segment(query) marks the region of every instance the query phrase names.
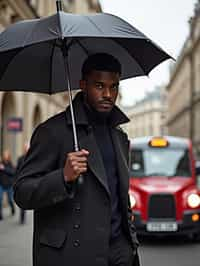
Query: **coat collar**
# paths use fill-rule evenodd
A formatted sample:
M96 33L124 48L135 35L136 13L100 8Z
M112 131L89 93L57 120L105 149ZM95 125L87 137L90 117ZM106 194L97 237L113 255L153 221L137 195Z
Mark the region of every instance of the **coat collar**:
M82 93L78 93L73 101L74 112L76 124L78 126L85 126L85 130L77 131L79 144L79 148L82 149L82 148L87 149L90 153L88 159L88 163L89 167L94 174L102 185L103 185L107 192L110 197L110 193L108 185L107 178L105 170L99 149L96 142L95 138L87 117L83 103L83 97ZM122 191L128 190L127 189L128 184L125 180L124 175L128 175L127 170L127 165L125 161L124 154L121 147L124 143L121 137L120 131L115 128L117 126L124 123L128 122L129 120L120 110L119 108L115 106L112 111L112 116L110 120L111 122L112 136L114 143L117 155L117 163L119 167L118 172L120 180L120 186ZM68 106L66 112L67 123L70 127L72 125L70 110Z
M85 109L83 105L83 96L82 92L79 92L75 97L73 101L73 106L75 118L75 121L77 125L89 125L88 119L86 114ZM111 116L110 122L111 120L111 126L114 127L118 126L118 125L126 123L130 121L128 117L116 106L115 105L112 111ZM66 110L67 123L71 125L72 123L70 110L69 105Z

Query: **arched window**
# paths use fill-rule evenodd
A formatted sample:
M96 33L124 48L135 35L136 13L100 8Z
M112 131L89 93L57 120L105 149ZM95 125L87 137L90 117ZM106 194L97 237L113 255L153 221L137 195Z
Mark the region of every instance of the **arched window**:
M2 120L1 127L1 134L0 138L1 142L1 155L3 151L3 150L7 149L11 152L12 158L15 158L16 154L16 137L12 132L8 131L8 122L11 118L15 117L16 111L16 107L14 97L15 96L11 93L5 93L3 96L1 110L1 116Z

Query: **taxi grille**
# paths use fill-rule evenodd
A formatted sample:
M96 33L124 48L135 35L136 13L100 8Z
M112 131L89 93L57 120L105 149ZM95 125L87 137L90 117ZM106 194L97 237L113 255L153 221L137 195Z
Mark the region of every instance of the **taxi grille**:
M170 194L156 194L150 196L149 201L148 215L149 219L154 218L175 219L176 217L176 213L174 196Z

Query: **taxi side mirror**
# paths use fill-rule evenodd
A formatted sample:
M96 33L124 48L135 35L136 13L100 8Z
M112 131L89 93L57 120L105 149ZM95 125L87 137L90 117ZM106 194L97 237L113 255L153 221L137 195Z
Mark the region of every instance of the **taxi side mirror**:
M200 161L196 161L196 167L195 165L196 173L197 176L200 175Z
M196 167L196 174L197 176L200 175L200 167Z
M196 165L195 171L196 169L197 186L200 188L200 165L198 162Z

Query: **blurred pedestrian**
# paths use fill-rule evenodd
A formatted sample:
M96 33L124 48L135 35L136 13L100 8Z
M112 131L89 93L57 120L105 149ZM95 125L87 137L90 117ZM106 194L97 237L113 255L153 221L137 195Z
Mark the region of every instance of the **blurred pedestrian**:
M3 153L2 162L1 160L0 167L0 220L4 219L3 218L3 212L2 214L3 208L3 194L6 193L8 201L9 206L10 204L11 211L11 215L14 215L15 213L15 208L13 198L13 190L12 186L14 181L15 171L15 169L11 160L11 155L9 150L5 150Z
M70 265L79 266L134 266L139 265L137 250L138 243L134 226L131 219L132 218L128 195L129 181L129 170L128 166L129 144L127 136L118 125L128 122L129 120L119 109L115 104L119 89L119 82L121 71L121 66L117 59L107 54L96 54L88 57L83 65L80 86L82 91L78 93L73 101L79 139L80 151L74 151L73 143L72 124L70 112L70 108L40 124L33 134L29 151L23 164L18 174L14 189L14 194L16 202L20 207L34 210L33 265L38 266ZM79 181L82 174L83 183Z
M29 144L27 143L25 143L23 149L23 154L18 158L17 162L16 171L16 175L18 171L19 171L23 164L24 160L29 148ZM26 211L24 209L20 208L20 212L19 221L20 224L24 224L26 220Z

